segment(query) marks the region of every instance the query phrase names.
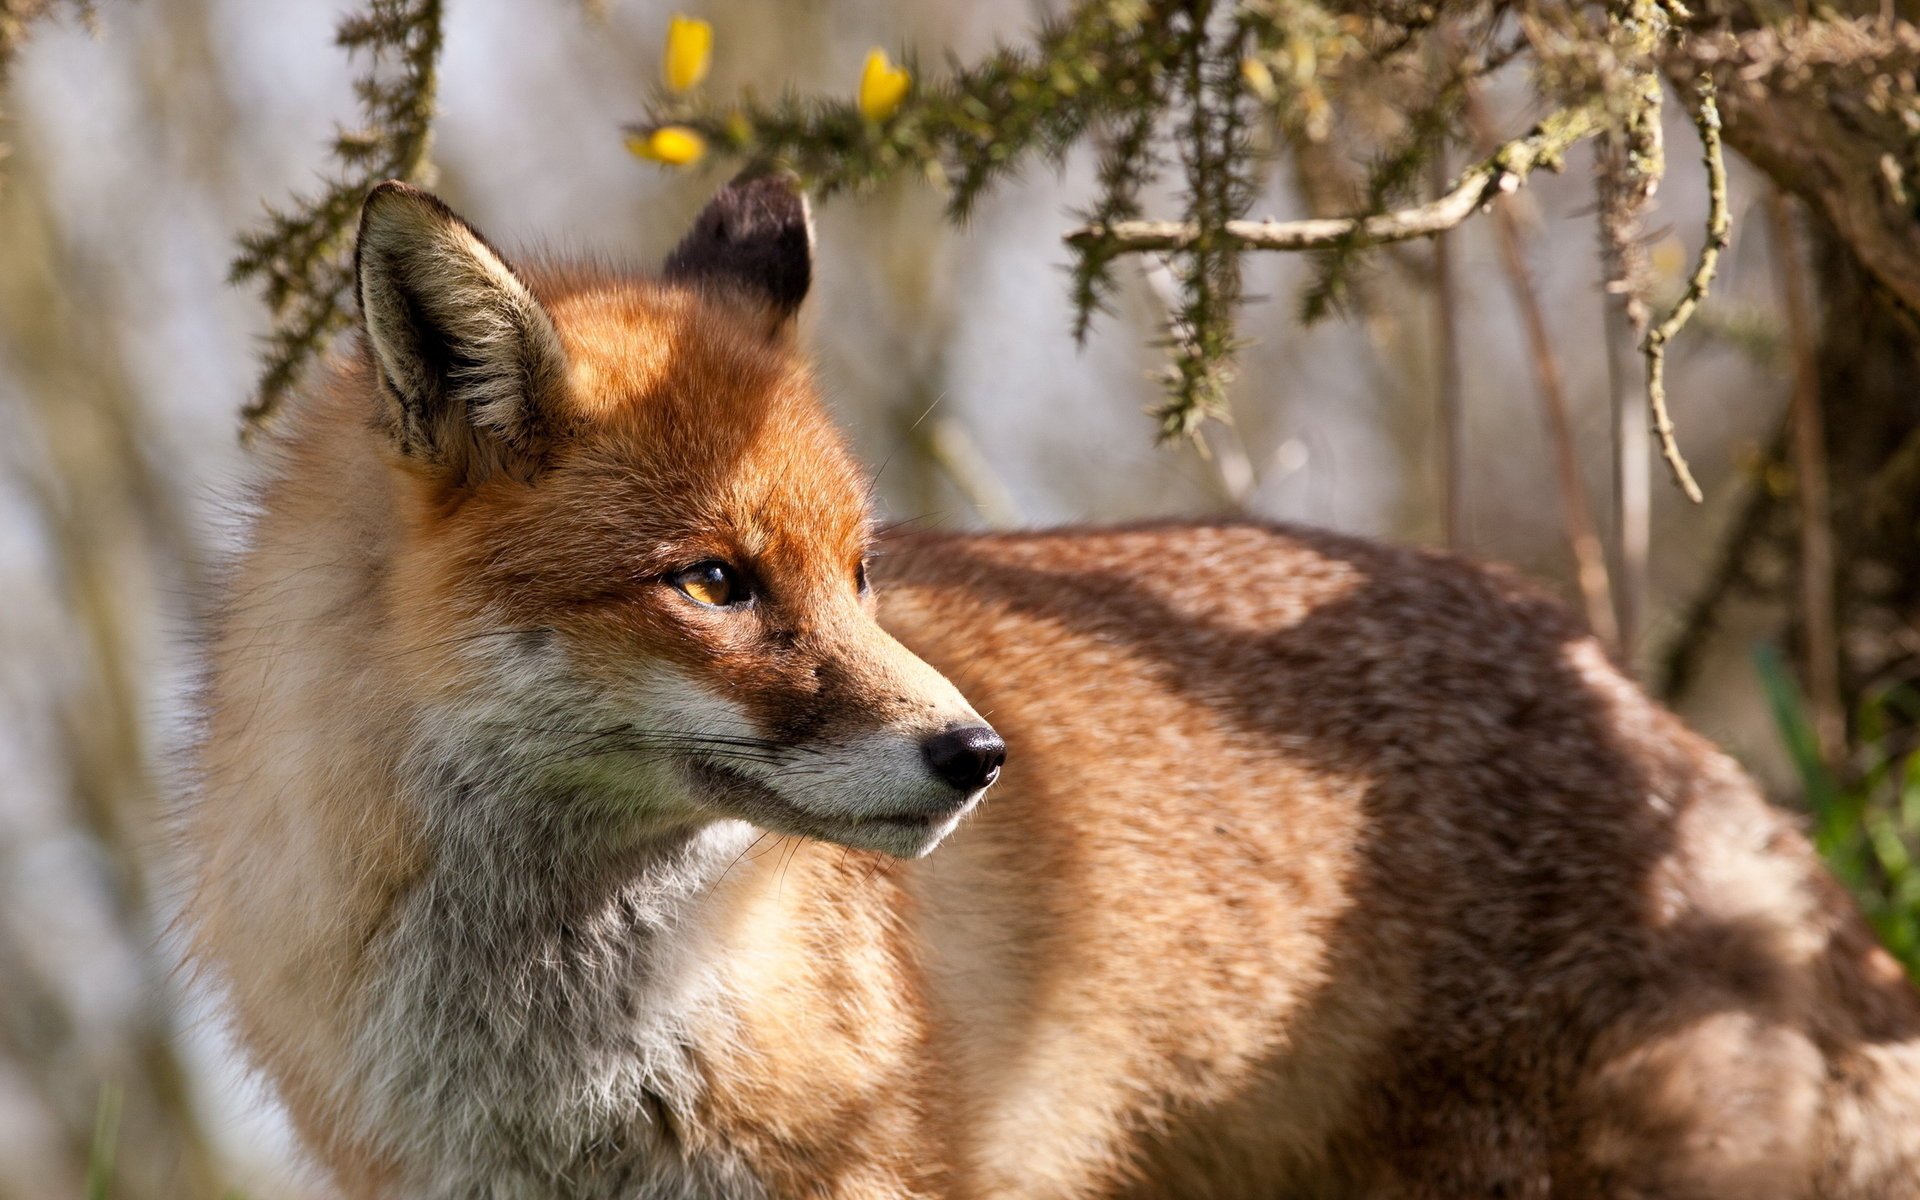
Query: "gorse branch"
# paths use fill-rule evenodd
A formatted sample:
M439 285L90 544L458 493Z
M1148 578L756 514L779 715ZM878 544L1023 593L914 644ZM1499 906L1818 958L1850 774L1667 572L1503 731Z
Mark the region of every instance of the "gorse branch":
M627 130L644 156L682 163L709 152L792 170L823 196L913 172L947 186L951 216L963 220L987 188L1033 159L1057 162L1076 142L1091 141L1100 151L1095 197L1068 236L1074 335L1081 340L1114 293L1116 262L1137 252L1166 255L1178 289L1169 313L1168 399L1153 411L1163 438L1191 438L1206 419L1225 414L1238 338L1242 254L1251 251L1310 251L1320 254L1318 279L1305 295L1304 313L1315 318L1337 305L1349 269L1368 248L1437 234L1457 226L1542 167L1556 170L1573 144L1611 129L1633 148L1622 171L1624 212L1636 212L1659 178L1657 115L1660 39L1669 26L1659 0L1614 0L1614 42L1597 53L1577 36L1502 25L1499 5L1462 7L1447 14L1448 23L1476 22L1455 44L1476 47L1413 99L1397 81L1433 34L1439 11L1428 4L1333 10L1310 0L1081 0L1041 27L1027 47L1003 46L973 65L953 64L942 79L917 79L910 94L878 114L851 100L787 95L772 101L713 102L690 90L662 91L646 118ZM1284 222L1247 220L1263 165L1258 136L1266 122L1295 139L1322 141L1333 137L1342 87L1388 93L1405 117L1367 174L1363 200L1353 215ZM1440 196L1416 197L1435 157L1463 126L1462 98L1474 83L1526 55L1563 58L1541 73L1556 110L1535 129L1464 172ZM1178 183L1179 219L1151 220L1141 199L1159 183Z
M1165 6L1133 0L1093 0L1042 26L1030 47L1001 47L974 66L956 67L944 83L919 85L895 111L876 121L853 102L786 95L769 102L709 109L690 96L662 94L648 120L628 129L639 137L671 125L691 130L716 151L752 162L777 163L797 173L818 194L825 195L880 182L908 169L947 181L951 215L963 220L986 189L1015 170L1030 155L1056 161L1101 120L1139 110L1152 80L1167 63Z
M1118 132L1105 141L1099 171L1099 197L1093 206L1081 214L1090 228L1113 228L1137 220L1141 215L1140 191L1147 181L1159 175L1162 165L1152 141L1160 117L1161 97L1149 96L1141 108L1121 119ZM1129 249L1107 239L1090 239L1074 244L1071 293L1074 312L1073 335L1077 343L1084 343L1096 312L1105 312L1115 285L1111 269L1115 260ZM1149 85L1159 90L1158 80Z
M1201 2L1190 9L1179 78L1189 116L1180 147L1187 184L1186 214L1193 235L1177 248L1172 263L1182 291L1171 321L1171 361L1166 373L1167 401L1153 411L1162 439L1194 438L1203 419L1224 415L1237 340L1234 319L1241 291L1239 244L1226 233L1229 224L1243 215L1253 199L1241 63L1250 29L1246 21L1236 18L1219 54L1209 53L1208 21L1213 5Z
M1360 213L1380 217L1409 200L1424 179L1430 176L1447 143L1464 119L1463 106L1467 88L1511 59L1525 43L1517 40L1498 54L1469 57L1448 73L1431 94L1410 102L1403 130L1378 153L1368 170ZM1374 241L1356 228L1332 239L1299 248L1316 250L1316 279L1301 297L1300 316L1308 325L1319 321L1341 307L1350 290L1350 280L1366 251L1384 241L1407 240L1399 236ZM1449 224L1405 235L1415 237L1444 231L1476 210L1468 208ZM1454 58L1446 46L1438 48L1441 59ZM1414 16L1422 31L1428 18Z
M1661 55L1686 11L1676 0L1605 0L1590 7L1528 9L1515 24L1503 4L1325 7L1314 0L1077 0L1023 44L1003 45L972 64L953 63L935 80L886 66L880 92L842 99L794 95L716 103L702 97L694 74L659 93L646 119L628 128L637 153L680 164L710 153L793 170L821 196L870 186L908 172L945 186L952 218L963 221L987 190L1033 160L1058 163L1073 146L1090 140L1101 146L1097 194L1068 238L1076 338L1111 301L1117 260L1142 251L1167 255L1180 292L1170 320L1168 400L1154 410L1163 438L1191 437L1208 417L1224 415L1236 349L1242 253L1305 250L1320 255L1318 278L1304 298L1309 318L1331 310L1344 290L1346 273L1365 250L1450 230L1593 134L1613 135L1601 207L1618 262L1609 274L1648 333L1638 219L1665 169L1659 129ZM370 61L357 86L365 121L337 136L331 149L340 171L316 197L298 199L242 240L233 278L257 283L273 314L259 393L246 411L250 426L269 416L305 366L349 318L351 224L365 189L383 177L419 178L427 169L443 0L372 0L340 26L339 42ZM1353 215L1284 222L1247 220L1261 170L1263 121L1312 142L1331 139L1348 86L1409 114L1385 140ZM1554 115L1466 171L1440 196L1415 198L1432 160L1462 128L1461 98L1472 84L1526 54L1534 58L1538 91L1556 100ZM1675 445L1660 373L1661 355L1704 294L1713 266L1710 254L1669 332L1648 342L1655 428L1669 461L1694 490ZM1475 51L1415 97L1393 78L1444 25ZM1179 220L1150 220L1142 199L1158 182L1178 183Z
M351 319L352 235L362 200L372 186L390 177L419 181L428 173L438 60L443 38L443 0L369 0L364 9L345 18L337 28L336 44L367 59L367 69L354 83L364 118L360 127L338 130L330 149L341 170L315 197L297 197L287 209L269 209L262 227L239 238L240 252L230 268L233 282L256 282L271 312L272 324L263 356L264 370L255 396L242 413L249 432L271 418L303 369Z
M63 8L90 28L95 24L97 13L96 0L0 0L0 122L5 119L4 103L11 76L11 69L20 49L29 36L29 26ZM4 161L9 151L4 141L0 139L0 161Z
M97 0L0 0L0 87L4 87L8 81L10 67L20 47L26 41L29 25L62 9L66 10L91 27L97 15Z

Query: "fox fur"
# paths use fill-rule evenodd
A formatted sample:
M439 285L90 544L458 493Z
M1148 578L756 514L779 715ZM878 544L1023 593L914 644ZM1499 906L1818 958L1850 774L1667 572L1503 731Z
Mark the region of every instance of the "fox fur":
M368 198L358 251L363 345L311 388L287 421L211 636L196 789L184 815L194 955L222 989L236 1034L344 1195L371 1198L914 1197L1761 1197L1875 1200L1920 1196L1920 999L1796 829L1731 761L1647 699L1558 607L1507 575L1441 555L1250 521L976 536L874 532L864 476L824 413L791 326L811 269L805 206L783 181L730 184L659 276L574 264L512 264L430 195L390 183ZM933 778L926 739L987 721L1006 742L1006 766L986 796ZM673 582L697 563L721 562L751 599L715 607Z

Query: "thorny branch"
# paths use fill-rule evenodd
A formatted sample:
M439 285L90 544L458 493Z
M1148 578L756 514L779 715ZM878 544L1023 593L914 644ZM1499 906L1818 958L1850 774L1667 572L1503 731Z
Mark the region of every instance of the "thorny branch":
M6 84L9 69L20 45L25 42L30 24L49 15L62 4L62 0L0 0L0 88ZM85 24L92 25L97 17L95 0L64 0L64 6Z
M1728 227L1718 99L1703 76L1694 111L1713 184L1709 239L1681 301L1656 327L1646 313L1637 218L1663 174L1660 72L1716 72L1729 104L1748 101L1747 58L1767 74L1854 76L1870 50L1896 64L1920 59L1920 37L1902 23L1880 35L1840 18L1805 19L1774 37L1731 33L1710 3L1691 11L1677 0L1605 0L1588 7L1520 10L1500 0L1450 18L1481 49L1439 94L1406 95L1406 62L1432 32L1438 8L1381 3L1328 7L1316 0L1075 0L1031 38L916 83L898 108L876 119L845 100L793 95L711 102L696 94L661 94L635 131L682 125L712 154L790 166L822 194L919 172L949 186L952 217L962 220L985 189L1035 160L1056 162L1088 137L1104 141L1098 196L1070 234L1077 335L1109 296L1116 259L1143 251L1173 256L1192 319L1172 345L1174 396L1161 411L1163 433L1190 434L1221 406L1236 339L1238 255L1248 251L1322 251L1325 278L1307 298L1338 296L1340 266L1357 251L1449 231L1587 138L1608 133L1619 148L1602 193L1609 238L1621 264L1609 286L1624 289L1646 357L1652 430L1679 485L1693 499L1701 494L1676 440L1664 384L1665 352L1705 297ZM425 168L443 0L371 0L342 30L342 43L391 59L394 80L362 79L368 129L340 136L334 152L347 171L319 197L299 202L244 242L235 277L260 279L275 317L261 390L247 415L258 422L347 315L345 248L358 195L381 175L418 176ZM1319 143L1347 119L1336 100L1372 96L1402 117L1357 214L1292 221L1252 221L1243 216L1261 153L1259 116L1289 136ZM1560 107L1536 129L1465 172L1444 194L1410 206L1396 202L1461 126L1451 92L1524 54L1532 60L1536 94ZM1189 211L1173 221L1144 220L1140 201L1148 186L1177 171Z
M27 41L30 24L48 17L60 6L69 9L79 21L91 29L97 21L96 0L34 0L0 0L0 101L3 101L10 79L11 69L21 46ZM8 157L9 147L0 140L0 161ZM4 110L0 109L0 120L5 118Z
M427 174L443 26L443 0L369 0L364 10L341 21L335 41L350 52L365 52L370 60L366 73L354 82L366 119L362 128L338 131L331 148L343 170L318 197L297 199L288 210L269 209L264 227L242 237L231 271L232 282L257 281L273 317L266 343L265 368L256 397L243 409L244 431L258 428L272 416L304 367L350 319L351 238L362 199L372 186L390 177L419 181Z

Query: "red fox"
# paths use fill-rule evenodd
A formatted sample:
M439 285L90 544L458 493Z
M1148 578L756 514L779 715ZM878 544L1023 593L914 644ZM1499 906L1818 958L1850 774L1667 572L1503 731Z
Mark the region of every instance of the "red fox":
M364 339L290 416L211 639L197 788L185 814L194 955L224 991L238 1038L344 1193L363 1198L915 1197L1920 1197L1920 999L1794 827L1730 761L1643 696L1557 606L1503 574L1445 556L1251 521L964 537L876 532L864 476L823 412L793 330L812 273L809 214L789 182L766 175L726 186L656 275L578 264L515 266L429 193L387 182L365 200L355 265Z

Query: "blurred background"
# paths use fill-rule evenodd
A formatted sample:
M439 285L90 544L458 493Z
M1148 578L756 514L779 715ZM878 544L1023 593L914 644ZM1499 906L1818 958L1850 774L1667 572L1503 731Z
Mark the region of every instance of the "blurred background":
M113 1196L296 1196L312 1190L271 1104L233 1059L207 1001L177 964L164 810L194 674L192 633L210 575L237 535L233 498L250 471L237 416L254 387L264 308L226 280L236 233L259 222L263 204L314 186L336 123L352 119L354 68L333 43L339 0L144 0L100 5L93 31L61 9L36 25L11 66L0 165L0 1008L0 1198L101 1195L110 1159ZM1118 310L1074 348L1060 236L1094 186L1095 155L1084 150L991 193L963 229L944 222L940 194L912 181L829 202L819 213L818 281L804 324L829 398L876 476L886 518L953 529L1237 512L1435 546L1447 542L1442 411L1458 402L1456 550L1512 564L1579 604L1526 326L1495 220L1473 220L1448 239L1450 289L1440 295L1425 247L1379 262L1343 318L1302 327L1297 299L1310 265L1295 255L1250 255L1233 425L1208 432L1209 453L1153 442L1165 305L1151 262L1122 263ZM1765 568L1766 498L1782 495L1780 437L1792 387L1780 278L1765 180L1733 162L1734 239L1706 314L1676 348L1669 379L1678 427L1708 500L1688 505L1652 460L1651 550L1642 605L1622 655L1658 686L1684 644L1674 703L1790 804L1806 790L1753 651L1793 652L1793 603ZM619 126L646 108L672 3L463 0L450 6L434 156L437 190L502 246L657 263L728 171L724 165L669 172L625 153ZM1025 0L702 0L696 11L715 25L714 87L851 91L870 45L971 56L1026 29L1043 10ZM1564 381L1580 481L1604 526L1613 462L1603 291L1588 158L1577 150L1564 176L1540 176L1505 207ZM1646 238L1657 293L1675 293L1699 243L1705 178L1689 149L1678 149ZM1253 215L1297 216L1316 208L1297 170L1275 166ZM1531 92L1494 86L1485 98L1500 129L1524 129ZM1672 144L1690 145L1686 114L1669 104ZM1874 636L1911 645L1898 620Z

